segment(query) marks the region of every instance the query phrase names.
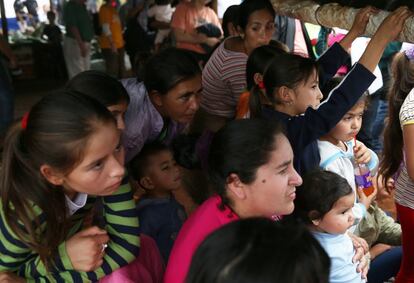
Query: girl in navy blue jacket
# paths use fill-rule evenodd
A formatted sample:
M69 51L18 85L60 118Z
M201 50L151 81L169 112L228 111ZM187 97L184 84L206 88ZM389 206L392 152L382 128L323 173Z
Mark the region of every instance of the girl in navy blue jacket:
M272 102L272 106L263 109L262 116L268 119L279 119L285 124L288 138L295 154L294 167L301 175L311 169L318 168L320 159L317 144L317 139L330 131L341 119L357 101L375 79L373 72L387 44L398 36L404 25L405 20L412 14L407 8L403 7L396 10L385 19L372 38L360 60L352 68L340 85L333 89L325 101L320 103L323 96L319 88L319 78L321 81L321 85L335 74L337 70L348 57L346 50L350 47L354 39L363 34L370 16L376 10L369 7L360 10L351 29L341 42L334 44L317 62L294 54L281 54L276 56L269 65L264 75L264 82L267 98ZM365 154L364 148L358 148L358 158ZM318 75L318 65L321 65L321 76Z

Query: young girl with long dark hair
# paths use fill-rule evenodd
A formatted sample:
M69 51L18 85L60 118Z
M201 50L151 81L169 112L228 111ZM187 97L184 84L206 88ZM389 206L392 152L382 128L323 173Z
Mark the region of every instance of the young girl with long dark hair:
M120 132L112 115L103 105L91 98L71 90L46 96L32 108L22 122L11 129L5 141L0 182L0 244L0 271L14 278L13 282L18 280L17 276L29 280L35 280L41 282L74 282L95 281L134 260L138 254L140 242L138 231L138 219L135 213L135 205L129 186L120 186L125 173L124 166L124 155L120 140ZM106 222L105 228L91 227L81 231L84 218L93 206L96 196L102 196L104 207L103 215Z
M395 282L400 283L405 283L414 282L414 271L412 267L414 264L414 243L412 240L414 233L414 139L414 47L404 52L396 54L392 66L393 83L389 93L389 111L388 122L385 129L384 136L384 150L379 172L383 175L383 180L387 180L396 174L395 189L396 187L395 198L397 206L398 217L402 228L402 239L403 257L401 267Z

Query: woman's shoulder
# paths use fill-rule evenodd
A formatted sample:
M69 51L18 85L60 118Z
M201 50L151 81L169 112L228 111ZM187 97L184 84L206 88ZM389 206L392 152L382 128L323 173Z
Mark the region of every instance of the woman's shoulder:
M190 2L185 1L182 1L175 7L175 11L182 11L187 10L192 8L192 6Z
M187 220L182 229L183 234L199 234L204 236L205 234L209 233L224 224L223 222L227 222L225 218L230 217L231 211L225 207L224 209L220 209L221 198L217 196L212 196L202 203Z
M231 54L237 55L241 57L246 58L248 57L246 53L244 48L243 41L239 36L232 36L225 39L222 44L223 46L223 50Z

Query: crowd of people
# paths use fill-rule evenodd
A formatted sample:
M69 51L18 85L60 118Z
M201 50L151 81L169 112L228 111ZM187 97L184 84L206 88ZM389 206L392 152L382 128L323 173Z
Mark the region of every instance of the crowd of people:
M62 42L69 78L64 88L45 96L15 123L0 116L7 124L0 170L0 282L144 282L148 283L249 282L337 282L414 282L414 245L411 237L414 233L414 127L414 45L395 48L396 39L413 13L406 7L397 8L384 19L356 63L350 64L350 53L356 40L364 35L368 22L379 10L368 6L359 10L350 29L334 41L328 43L327 29L321 29L320 55L312 49L305 27L300 21L276 15L270 0L245 0L228 8L221 22L215 11L202 0L181 1L174 6L168 1L155 1L153 6L138 0L127 1L125 10L119 10L115 2L106 0L99 10L99 41L106 64L106 72L90 70L90 44L95 32L83 0L70 0L64 8L65 36L50 28L48 37ZM381 137L373 136L372 123L362 123L378 112L378 94L369 93L375 78L374 71L380 63L384 79L379 91L388 98L387 124ZM395 220L377 204L376 197L394 192L398 215ZM135 75L128 78L124 63L125 53L129 55ZM5 43L0 42L0 49L12 62L15 58ZM383 140L378 147L370 148L372 139Z

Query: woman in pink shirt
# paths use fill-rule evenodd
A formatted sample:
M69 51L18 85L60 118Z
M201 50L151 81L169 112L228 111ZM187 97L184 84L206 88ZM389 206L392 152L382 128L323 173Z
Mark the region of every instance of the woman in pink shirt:
M277 219L282 215L290 214L294 210L295 188L301 184L302 180L293 167L293 153L289 143L278 124L255 119L233 121L217 133L212 142L209 155L209 177L214 188L215 194L203 203L184 224L174 244L167 267L165 279L165 283L184 283L193 254L204 238L212 232L225 224L238 219L258 216Z
M219 43L220 39L215 37L209 37L205 34L197 32L196 28L206 24L212 24L221 30L221 25L217 15L212 9L206 6L204 0L193 0L189 1L183 1L178 4L172 18L171 24L170 25L176 40L176 47L192 51L195 56L201 61L205 62L207 55L205 50L203 49L202 44L212 47Z

